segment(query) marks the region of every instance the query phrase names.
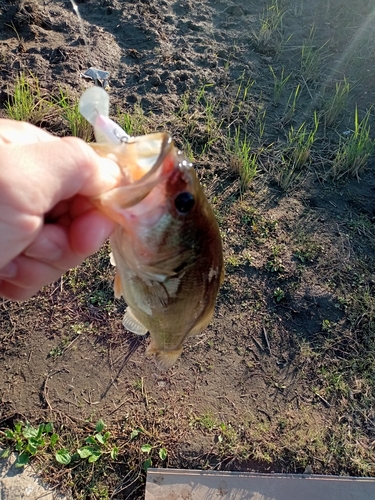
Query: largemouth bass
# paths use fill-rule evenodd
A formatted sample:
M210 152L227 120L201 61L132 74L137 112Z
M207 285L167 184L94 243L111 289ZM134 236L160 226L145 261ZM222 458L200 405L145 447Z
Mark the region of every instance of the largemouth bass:
M92 201L108 216L118 223L110 241L116 272L114 291L116 297L123 296L128 306L123 319L124 327L135 334L142 335L150 332L151 342L146 352L147 356L155 354L158 367L166 370L173 365L181 354L186 337L200 333L211 321L218 291L224 275L221 237L217 223L192 166L175 146L169 134L159 133L131 138L108 118L108 107L100 101L109 98L103 89L93 87L84 93L80 102L81 113L93 124L96 138L109 144L92 144L98 155L112 158L119 164L123 174L123 184Z

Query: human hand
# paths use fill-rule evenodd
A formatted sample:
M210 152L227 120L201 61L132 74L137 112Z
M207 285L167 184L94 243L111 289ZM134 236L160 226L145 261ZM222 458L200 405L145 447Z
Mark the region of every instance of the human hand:
M28 123L0 119L0 296L14 300L24 300L29 298L43 286L56 280L67 270L79 264L102 245L114 229L114 223L98 211L90 202L90 197L98 195L118 185L120 173L116 164L109 160L100 158L89 146L79 139L71 137L58 138Z

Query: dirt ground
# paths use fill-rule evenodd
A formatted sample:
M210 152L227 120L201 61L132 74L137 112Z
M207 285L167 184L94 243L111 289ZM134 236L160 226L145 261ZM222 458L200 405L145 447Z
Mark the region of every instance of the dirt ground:
M187 341L181 359L168 373L157 372L153 360L144 357L147 338L122 368L122 362L135 339L120 325L125 304L113 298L113 275L108 246L25 303L0 302L0 426L10 428L15 420L55 423L66 446L71 432L83 436L100 417L107 424L120 448L119 458L101 476L96 468L88 490L78 469L49 464L51 483L75 490L75 498L142 498L144 476L141 470L146 457L140 445L147 442L153 445L152 462L154 466L239 470L305 472L362 475L375 475L374 348L375 323L374 274L374 159L371 155L359 179L347 175L335 180L328 175L342 134L352 130L355 104L361 117L375 103L374 17L371 1L257 1L97 0L77 2L89 47L85 46L78 19L68 1L23 2L0 1L0 99L2 117L19 72L29 70L38 78L43 95L58 95L61 85L75 98L92 84L79 76L91 65L108 71L112 114L137 110L158 129L168 129L182 148L189 142L197 171L215 212L223 236L226 278L219 295L214 320L202 334ZM352 84L346 107L333 127L321 127L308 164L296 174L286 189L282 186L283 150L291 125L295 130L321 108L321 102L343 76ZM214 117L224 131L240 125L260 152L256 178L244 190L221 136L214 141L202 113L202 103L216 103ZM314 26L313 50L321 54L312 80L301 75L301 51ZM262 19L279 8L283 13L281 23L270 37L261 37ZM58 135L69 134L61 116L52 116L38 124ZM300 94L294 116L286 122L284 114L291 92L300 84ZM274 79L270 66L276 74L291 75L279 100L274 99ZM229 113L225 105L236 100L240 82L248 84L248 96ZM161 446L168 450L168 458L162 461L157 452ZM144 429L138 439L130 439L132 429ZM263 135L257 124L265 111ZM187 113L180 111L189 98Z

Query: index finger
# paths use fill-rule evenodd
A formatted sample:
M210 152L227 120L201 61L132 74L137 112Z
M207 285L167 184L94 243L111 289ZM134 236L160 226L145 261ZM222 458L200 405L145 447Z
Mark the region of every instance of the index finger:
M0 119L0 144L28 144L38 142L54 140L57 138L44 130L29 123L6 119Z

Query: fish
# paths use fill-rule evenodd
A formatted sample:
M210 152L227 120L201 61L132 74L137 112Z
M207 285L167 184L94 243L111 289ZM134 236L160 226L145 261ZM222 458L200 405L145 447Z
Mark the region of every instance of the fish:
M203 331L212 319L218 292L224 278L222 240L216 219L192 165L175 145L170 134L164 131L143 136L131 137L117 129L117 125L109 119L106 105L102 107L101 100L108 99L102 94L104 90L98 87L91 87L81 97L80 107L82 113L94 127L95 137L103 142L91 144L99 155L113 159L120 167L123 177L121 185L91 200L101 211L116 222L116 227L110 239L112 254L112 263L116 265L114 288L115 298L123 297L127 306L122 322L127 330L138 335L144 335L149 332L151 341L146 351L147 356L154 355L157 367L163 370L171 368L180 356L186 339Z

